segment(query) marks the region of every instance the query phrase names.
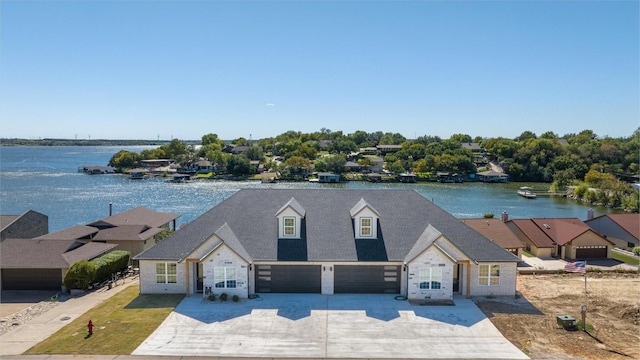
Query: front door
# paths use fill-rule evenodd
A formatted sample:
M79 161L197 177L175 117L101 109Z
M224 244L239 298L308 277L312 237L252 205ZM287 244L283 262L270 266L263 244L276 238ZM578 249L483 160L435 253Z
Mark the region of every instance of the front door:
M204 275L203 267L203 263L197 263L196 268L196 293L202 293L203 291L203 273Z
M456 293L460 293L460 277L462 270L462 265L460 264L455 264L453 268L454 271L453 276L453 292Z

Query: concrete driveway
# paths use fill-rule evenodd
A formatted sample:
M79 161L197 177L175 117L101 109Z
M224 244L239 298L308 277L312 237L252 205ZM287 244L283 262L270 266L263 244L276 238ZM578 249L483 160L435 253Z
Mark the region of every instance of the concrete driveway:
M134 351L132 355L171 356L264 357L277 358L361 358L486 359L529 359L523 353L503 337L472 301L461 297L455 298L455 306L413 306L405 300L395 300L393 295L358 295L266 294L257 299L245 300L238 303L212 303L197 296L189 297L182 301L157 330Z

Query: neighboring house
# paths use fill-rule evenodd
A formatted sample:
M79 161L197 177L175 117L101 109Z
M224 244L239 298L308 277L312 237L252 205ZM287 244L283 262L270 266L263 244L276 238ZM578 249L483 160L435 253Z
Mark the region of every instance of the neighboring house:
M384 144L382 145L377 145L376 148L379 154L383 155L383 156L391 152L396 152L402 149L402 145L394 145Z
M537 219L516 219L509 221L508 225L520 239L524 241L526 250L537 257L554 257L566 259L611 258L612 243L598 234L579 218L541 218Z
M60 289L62 278L68 267L78 260L91 259L114 249L129 251L133 256L156 245L157 235L166 229L175 228L178 215L156 212L142 207L138 207L97 221L87 225L74 226L52 233L46 233L29 241L28 239L12 237L2 241L0 251L3 289Z
M344 166L348 173L349 172L359 172L361 169L361 165L357 163L359 162L353 161L347 161Z
M329 173L319 173L317 174L318 180L318 182L323 183L336 183L340 182L340 176L339 174Z
M130 251L131 255L134 256L145 250L149 249L156 244L156 236L166 229L176 230L176 220L180 215L158 212L142 207L138 207L133 209L107 217L87 225L100 231L96 234L92 236L91 241L104 242L118 245L118 250L123 250Z
M262 173L265 171L263 163L262 165L259 160L251 160L250 163L250 165L254 173Z
M129 251L132 256L136 255L156 244L156 236L164 230L157 227L149 227L145 225L121 225L116 227L106 228L98 231L92 239L93 242L102 242L117 245L117 250L122 250Z
M473 153L475 154L479 154L483 152L483 150L480 145L479 143L462 143L461 146L464 149L469 150Z
M208 173L213 171L214 170L213 166L211 162L207 160L200 160L194 164L194 170L199 173Z
M32 210L28 210L20 215L0 215L0 242L8 238L34 238L48 233L48 216Z
M414 191L407 189L346 190L339 189L242 189L185 226L154 247L138 255L141 293L209 293L235 295L245 298L254 293L379 293L400 294L411 299L452 299L455 293L465 296L502 295L515 296L516 267L519 259Z
M489 171L480 172L476 174L478 181L493 183L503 182L507 182L508 180L508 175L504 173L497 172L493 170L489 170Z
M614 243L616 247L631 251L633 247L640 246L640 214L608 214L586 220L586 224L592 228L596 232L608 240Z
M143 168L152 169L158 168L161 167L167 167L176 162L175 161L174 159L149 159L147 160L141 160L140 163Z
M489 219L482 218L484 219L462 219L461 221L510 252L522 259L522 252L525 246L524 242L520 240L506 224L502 219L491 218Z
M107 227L127 225L144 225L151 227L169 229L169 228L176 229L176 220L180 215L158 212L142 207L138 207L113 215L112 215L87 225L101 229Z
M372 172L379 173L383 172L383 167L384 161L382 157L376 156L374 157L370 157L371 162L375 165L370 166L369 170Z
M85 243L73 240L22 239L21 239L14 238L6 240L0 244L0 269L1 285L3 290L60 290L63 282L64 275L69 267L74 263L81 260L90 260L111 251L116 245L89 242Z

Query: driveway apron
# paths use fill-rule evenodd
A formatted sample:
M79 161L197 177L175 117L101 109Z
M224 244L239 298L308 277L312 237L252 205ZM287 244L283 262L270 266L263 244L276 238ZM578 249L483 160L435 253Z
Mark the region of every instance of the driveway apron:
M464 359L529 359L526 355L505 339L471 300L460 297L454 298L455 306L425 306L411 305L407 300L396 300L393 295L342 295L292 294L265 294L256 299L243 300L239 303L227 302L211 302L198 296L185 298L155 332L151 335L134 351L132 355L172 356L264 357L279 358L293 357L316 358L363 358Z

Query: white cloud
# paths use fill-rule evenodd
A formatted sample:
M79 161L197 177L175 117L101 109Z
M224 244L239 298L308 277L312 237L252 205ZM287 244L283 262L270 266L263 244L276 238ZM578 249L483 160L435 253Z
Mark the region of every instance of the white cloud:
M273 103L267 103L266 106L273 107L276 105Z

